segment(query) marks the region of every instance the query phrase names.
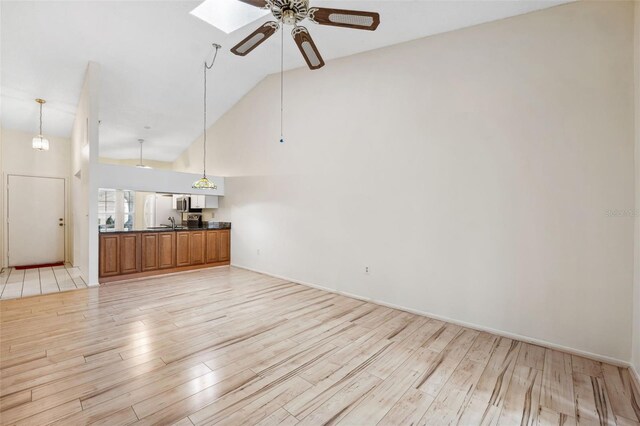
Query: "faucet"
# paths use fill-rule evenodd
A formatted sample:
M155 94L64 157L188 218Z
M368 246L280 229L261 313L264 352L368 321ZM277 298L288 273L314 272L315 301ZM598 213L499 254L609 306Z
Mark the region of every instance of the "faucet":
M175 229L176 228L176 224L175 219L174 217L170 217L167 219L171 222L172 226L172 229Z

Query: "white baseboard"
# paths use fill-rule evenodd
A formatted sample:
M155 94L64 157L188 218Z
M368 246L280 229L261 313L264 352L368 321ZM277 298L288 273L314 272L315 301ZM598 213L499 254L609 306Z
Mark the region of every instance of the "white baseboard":
M629 368L638 380L638 372L634 370L630 362L607 356L597 354L530 337L517 334L455 319L431 313L388 303L383 301L373 299L298 280L287 277L281 276L268 272L232 263L231 266L243 269L306 286L318 289L356 299L395 309L430 318L443 321L479 331L483 331L500 336L572 354L622 367Z

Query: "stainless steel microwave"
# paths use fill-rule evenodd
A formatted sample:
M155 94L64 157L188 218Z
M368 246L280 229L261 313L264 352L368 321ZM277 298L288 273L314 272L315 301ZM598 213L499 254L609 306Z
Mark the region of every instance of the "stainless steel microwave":
M200 212L203 210L200 208L192 208L191 205L191 197L186 195L184 196L178 197L176 200L176 210L179 212L185 213L190 212Z
M188 212L189 210L189 206L190 202L189 197L185 196L183 196L176 199L176 210L180 212Z

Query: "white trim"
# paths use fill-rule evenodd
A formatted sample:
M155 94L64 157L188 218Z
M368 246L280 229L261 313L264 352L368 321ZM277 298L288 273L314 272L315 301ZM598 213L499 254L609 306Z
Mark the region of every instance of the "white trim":
M391 308L400 310L422 316L447 322L480 331L491 333L499 336L521 341L568 353L630 369L638 380L637 372L633 370L630 362L577 349L557 344L542 340L500 330L476 324L458 320L427 312L392 304L385 302L357 295L286 277L232 263L231 266L255 272L276 278L337 294Z

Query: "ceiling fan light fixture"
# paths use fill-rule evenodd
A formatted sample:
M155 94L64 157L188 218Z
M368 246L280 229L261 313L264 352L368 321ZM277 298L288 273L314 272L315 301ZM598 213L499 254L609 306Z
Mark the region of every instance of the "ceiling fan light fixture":
M232 53L241 56L245 56L279 29L280 24L293 25L292 36L308 66L312 71L323 67L325 63L308 30L304 27L297 24L306 19L315 24L371 31L376 30L380 22L380 15L376 12L342 9L309 7L309 0L235 0L239 3L254 6L256 10L270 11L275 20L267 22L231 49Z
M34 100L39 104L39 134L35 136L32 140L32 148L39 151L48 151L50 146L48 139L44 138L42 130L42 110L43 104L47 102L43 99L38 98Z

